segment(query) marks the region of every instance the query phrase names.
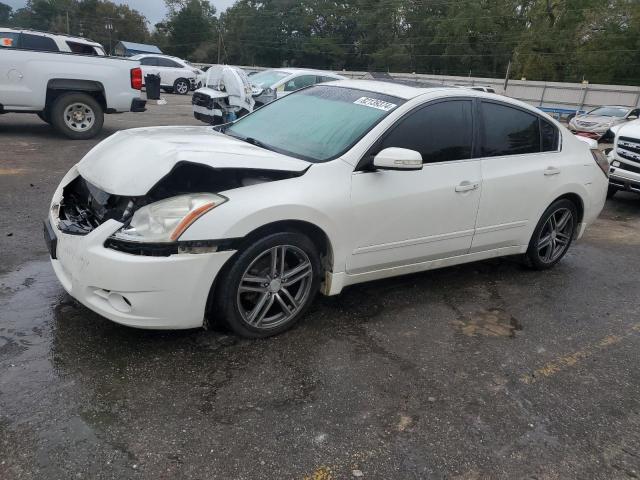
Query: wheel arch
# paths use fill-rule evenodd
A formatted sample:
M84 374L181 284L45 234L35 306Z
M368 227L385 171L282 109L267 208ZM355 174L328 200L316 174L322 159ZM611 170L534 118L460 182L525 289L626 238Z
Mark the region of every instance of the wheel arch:
M332 244L330 239L326 232L318 226L308 221L291 219L274 221L263 225L252 230L243 237L236 239L224 247L228 249L241 251L241 249L260 238L276 233L290 232L301 233L307 236L319 250L322 266L325 271L332 271L334 263L334 253ZM204 318L204 323L205 327L211 326L218 319L214 310L214 299L221 277L225 277L225 272L231 267L237 255L237 253L228 259L223 267L216 276L211 286L207 300Z
M585 209L584 201L580 195L574 192L570 192L562 195L553 200L549 205L549 206L559 200L566 199L570 201L575 205L578 212L578 220L577 224L583 222Z
M68 93L84 93L92 96L105 111L108 109L107 104L104 86L101 82L89 80L65 79L50 79L47 84L45 108L49 109L55 100L62 95Z

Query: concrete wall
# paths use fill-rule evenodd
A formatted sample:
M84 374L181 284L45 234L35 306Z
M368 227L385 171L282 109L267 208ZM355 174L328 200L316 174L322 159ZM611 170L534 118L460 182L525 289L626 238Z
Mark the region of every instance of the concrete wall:
M514 80L509 80L506 92L504 88L504 79L473 77L465 77L400 73L390 73L391 77L419 82L439 83L445 85L460 85L469 86L480 85L493 87L497 93L521 100L535 106L550 109L571 111L586 110L603 105L619 105L631 107L640 107L640 87L613 85L549 82ZM355 79L370 78L369 72L338 71L342 75ZM250 72L265 70L263 67L248 67L241 67Z

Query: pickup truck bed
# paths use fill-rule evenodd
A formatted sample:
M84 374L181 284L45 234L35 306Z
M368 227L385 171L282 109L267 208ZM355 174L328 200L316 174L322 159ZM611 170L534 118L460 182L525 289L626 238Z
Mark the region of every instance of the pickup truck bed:
M0 50L0 113L13 112L36 113L45 121L52 124L57 130L71 138L78 139L91 138L99 132L102 126L104 113L115 113L133 111L144 111L145 101L141 98L142 74L138 62L122 58L36 51L9 48Z

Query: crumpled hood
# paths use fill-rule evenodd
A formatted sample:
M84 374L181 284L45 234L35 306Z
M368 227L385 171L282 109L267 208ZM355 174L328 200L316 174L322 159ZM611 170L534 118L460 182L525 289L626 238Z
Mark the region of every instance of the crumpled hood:
M624 119L616 117L607 116L585 115L580 115L575 117L576 121L586 122L590 122L598 124L606 124L611 123L615 124L624 121Z
M156 183L170 172L178 162L187 162L198 163L215 168L238 168L301 172L310 167L308 162L266 150L215 131L210 127L155 127L131 129L118 132L94 147L78 164L78 171L83 178L99 188L109 193L123 196L144 196Z

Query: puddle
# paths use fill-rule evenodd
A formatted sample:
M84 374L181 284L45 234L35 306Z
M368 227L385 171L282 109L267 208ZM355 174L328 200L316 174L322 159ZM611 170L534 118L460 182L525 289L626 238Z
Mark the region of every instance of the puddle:
M483 310L468 316L463 315L451 324L461 333L470 337L484 336L489 337L507 337L512 338L516 336L516 332L522 330L520 322L515 318L501 309L491 309L487 310Z

